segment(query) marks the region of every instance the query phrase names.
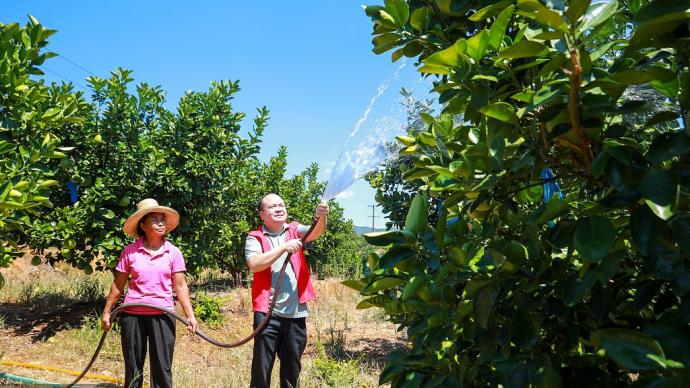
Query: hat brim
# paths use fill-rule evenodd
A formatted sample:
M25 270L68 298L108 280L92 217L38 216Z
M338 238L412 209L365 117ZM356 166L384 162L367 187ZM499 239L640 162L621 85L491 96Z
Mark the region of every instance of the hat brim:
M169 233L177 227L179 223L179 213L174 209L164 206L156 206L137 211L128 217L124 224L123 229L126 234L133 237L139 237L137 231L137 227L141 219L148 213L164 213L166 216L167 227L166 228L166 233Z

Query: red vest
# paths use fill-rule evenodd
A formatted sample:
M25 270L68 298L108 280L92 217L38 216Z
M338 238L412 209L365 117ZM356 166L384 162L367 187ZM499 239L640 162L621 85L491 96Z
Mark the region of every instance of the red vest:
M309 268L304 257L303 248L291 255L290 259L297 281L297 290L299 299L299 303L306 303L315 299L315 293L310 278ZM253 311L255 311L267 313L270 303L272 272L270 267L262 271L253 273L252 292L252 297ZM263 253L272 249L269 239L265 236L261 226L258 229L250 232L249 236L256 238L261 244ZM288 225L287 231L286 240L298 239L297 229L298 223L294 221ZM284 277L283 282L288 280Z

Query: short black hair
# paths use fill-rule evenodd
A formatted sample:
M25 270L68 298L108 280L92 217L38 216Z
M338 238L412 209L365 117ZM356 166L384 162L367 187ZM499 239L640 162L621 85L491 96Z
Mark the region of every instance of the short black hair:
M257 210L259 211L263 210L263 201L267 196L272 195L279 195L273 192L269 192L261 197L258 202L257 205Z

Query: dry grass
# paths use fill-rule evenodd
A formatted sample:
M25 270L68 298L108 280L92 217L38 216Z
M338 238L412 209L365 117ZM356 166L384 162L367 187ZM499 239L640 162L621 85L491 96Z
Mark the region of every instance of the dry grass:
M50 269L25 266L24 271L16 268L26 264L20 260L14 267L3 271L8 283L0 292L0 316L4 316L4 323L0 327L0 349L4 349L1 358L79 370L88 362L101 334L98 317L110 279L108 274L86 276L79 271L66 268ZM375 387L383 364L391 350L404 345L404 339L398 336L393 325L383 320L379 312L372 310L355 310L360 297L357 293L339 284L338 280L322 280L315 283L317 298L310 306L310 316L307 321L309 337L303 361L301 387L339 386L346 387ZM178 387L248 387L252 352L251 343L234 349L220 349L186 333L182 326L178 324L174 363L174 381ZM251 330L251 313L250 290L245 288L229 288L230 281L217 273L206 273L190 281L193 291L200 290L222 298L225 320L220 327L209 328L202 323L202 329L213 337L229 342L249 334ZM110 334L91 372L121 378L124 372L117 331ZM55 372L0 366L3 371L44 380L66 383L73 377ZM272 383L277 387L279 364L276 359ZM100 298L91 297L100 292ZM33 271L26 277L25 271ZM145 370L145 382L149 378Z

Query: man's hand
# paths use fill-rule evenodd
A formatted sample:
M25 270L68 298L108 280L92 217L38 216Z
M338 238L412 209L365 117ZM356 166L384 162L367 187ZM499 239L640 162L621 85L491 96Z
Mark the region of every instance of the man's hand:
M297 239L293 239L293 240L288 241L284 244L283 245L283 249L288 253L294 253L298 251L302 246L302 244L301 240Z
M320 219L327 216L329 207L328 208L328 203L324 201L320 202L316 209L316 218Z

